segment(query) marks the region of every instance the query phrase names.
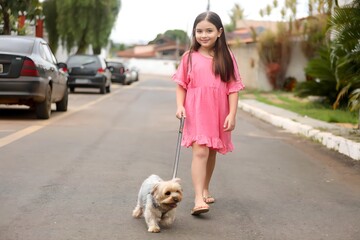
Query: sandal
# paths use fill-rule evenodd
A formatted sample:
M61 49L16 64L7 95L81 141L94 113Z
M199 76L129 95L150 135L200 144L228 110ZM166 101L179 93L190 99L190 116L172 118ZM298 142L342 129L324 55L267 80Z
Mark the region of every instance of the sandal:
M205 213L209 211L209 206L205 205L204 206L194 207L191 211L191 215L199 215L203 213Z
M214 198L210 196L204 196L203 199L205 203L210 204L214 203L215 202L215 198Z

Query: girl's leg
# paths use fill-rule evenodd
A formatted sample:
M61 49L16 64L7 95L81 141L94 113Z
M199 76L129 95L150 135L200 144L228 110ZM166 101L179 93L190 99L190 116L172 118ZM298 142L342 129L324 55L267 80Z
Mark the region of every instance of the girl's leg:
M216 157L217 151L213 149L210 149L209 151L209 155L207 163L206 175L204 188L203 193L203 197L207 197L210 196L209 190L209 186L212 176L215 167L216 161Z
M192 177L195 195L195 208L203 206L207 206L207 205L204 201L203 197L203 193L206 181L207 162L209 157L209 148L205 146L199 145L195 143L194 143L192 147L193 156L191 174L192 172Z

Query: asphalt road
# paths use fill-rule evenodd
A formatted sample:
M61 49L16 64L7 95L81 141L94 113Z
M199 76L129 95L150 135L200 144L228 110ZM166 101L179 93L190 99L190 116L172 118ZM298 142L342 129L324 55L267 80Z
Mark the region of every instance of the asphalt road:
M111 94L102 95L90 90L70 94L69 111L65 113L54 112L49 120L37 120L33 114L22 108L14 109L0 107L0 240L76 240L155 239L181 239L302 240L360 240L360 171L352 165L349 159L306 139L292 135L239 111L236 128L233 134L234 152L219 156L213 179L212 194L216 199L209 213L196 217L189 215L193 204L193 195L190 173L191 149L182 148L178 172L184 191L184 198L177 208L177 218L172 228L163 228L160 234L147 233L144 220L132 218L131 213L136 203L137 193L142 181L151 174L157 174L166 179L171 178L175 154L179 122L175 117L175 86L169 78L156 76L141 76L138 83L128 86L113 85Z

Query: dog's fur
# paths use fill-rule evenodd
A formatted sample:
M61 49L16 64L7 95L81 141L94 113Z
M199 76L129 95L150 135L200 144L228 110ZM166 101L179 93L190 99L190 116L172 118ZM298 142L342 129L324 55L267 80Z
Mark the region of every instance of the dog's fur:
M175 217L175 213L177 205L182 199L183 193L179 178L175 178L171 180L167 181L162 180L159 176L153 174L144 180L139 191L136 208L133 211L132 216L136 218L140 218L143 214L148 228L148 232L160 232L160 225L168 227L174 223Z

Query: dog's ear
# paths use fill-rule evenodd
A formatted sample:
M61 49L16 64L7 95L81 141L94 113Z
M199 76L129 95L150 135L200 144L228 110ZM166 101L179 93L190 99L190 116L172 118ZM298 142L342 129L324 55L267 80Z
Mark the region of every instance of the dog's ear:
M177 183L180 183L181 181L181 179L179 178L174 178L171 180Z
M154 196L155 192L158 190L159 184L158 183L154 185L151 191L151 195Z

